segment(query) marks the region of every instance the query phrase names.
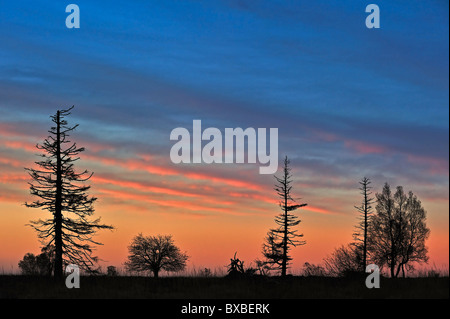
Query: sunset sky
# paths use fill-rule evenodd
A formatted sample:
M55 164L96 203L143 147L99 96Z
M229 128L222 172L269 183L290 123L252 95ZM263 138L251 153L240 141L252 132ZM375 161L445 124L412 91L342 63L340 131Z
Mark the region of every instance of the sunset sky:
M366 5L373 2L355 1L100 1L75 0L80 9L80 29L67 29L65 23L67 2L39 1L0 1L0 272L17 271L17 262L28 252L39 253L40 247L35 231L25 225L31 220L50 217L48 212L24 207L24 201L32 201L27 182L31 181L23 167L33 167L39 152L34 146L47 137L51 122L49 116L62 109L75 105L68 124L80 124L71 138L85 148L77 169L93 171L91 194L97 197L95 216L116 227L116 231L101 231L95 239L105 244L96 250L103 266L114 265L122 269L131 239L136 235L172 234L176 244L190 256L188 266L192 268L223 268L235 254L247 264L261 257L261 247L267 231L275 226L274 217L279 213L273 175L259 175L259 164L172 164L169 154L174 142L168 139L173 128L184 127L191 131L193 119L201 119L203 128L278 128L280 165L285 154L290 158L294 177L293 195L309 205L297 211L302 221L298 228L308 244L293 249L293 272L299 271L304 262L319 263L337 247L351 241L358 214L353 206L360 204L359 182L364 175L371 179L376 194L386 181L393 187L401 185L417 194L428 214L430 267L448 268L449 260L449 26L447 1L376 1L381 13L381 29L366 29Z

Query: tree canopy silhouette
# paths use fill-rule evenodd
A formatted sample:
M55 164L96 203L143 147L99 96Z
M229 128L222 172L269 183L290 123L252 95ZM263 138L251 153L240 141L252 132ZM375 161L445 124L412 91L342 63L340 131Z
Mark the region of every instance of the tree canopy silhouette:
M282 211L279 215L275 217L275 222L278 226L278 228L271 229L268 233L263 246L263 254L268 264L273 268L281 270L281 275L286 276L288 266L292 258L289 254L290 248L307 243L297 239L303 237L303 234L298 234L294 227L302 221L291 212L308 204L297 204L291 195L292 185L292 180L291 169L289 166L290 162L286 155L284 161L283 174L280 178L275 175L276 183L274 189L280 199L279 205Z
M132 242L128 248L129 252L128 260L125 263L126 268L130 271L151 271L156 279L159 275L159 271L164 270L170 272L180 271L185 269L187 260L189 258L186 253L182 253L179 248L175 245L171 235L144 236L140 234L133 238Z
M31 194L40 198L31 203L24 203L27 207L44 209L53 214L52 218L31 221L30 226L37 231L39 238L45 248L53 244L55 249L54 268L54 276L60 279L63 275L63 264L73 263L88 271L93 271L98 258L92 255L93 245L101 245L92 238L98 229L112 229L114 227L100 224L100 218L89 220L94 212L93 204L97 198L88 196L89 186L84 183L90 179L92 174L85 170L80 173L75 172L74 165L79 158L78 154L85 150L69 140L69 133L76 129L79 125L69 126L64 118L72 113L73 106L65 110L59 110L50 118L54 124L49 131L50 135L42 143L35 146L44 153L40 155L43 159L35 162L40 169L26 168L33 181L29 183Z
M30 253L25 254L24 258L20 261L19 261L18 265L23 275L34 275L49 276L53 273L54 261L54 246L48 246L41 249L41 254L35 256L34 254Z
M374 262L380 267L386 265L390 271L391 277L398 277L400 270L405 277L405 270L412 270L415 263L428 262L428 256L427 255L428 251L425 242L429 235L430 231L426 224L426 211L422 206L420 200L410 191L407 195L404 191L402 186L398 186L395 193L393 194L389 185L386 183L383 188L382 192L376 194L377 205L376 206L376 212L372 217L369 229L369 247Z

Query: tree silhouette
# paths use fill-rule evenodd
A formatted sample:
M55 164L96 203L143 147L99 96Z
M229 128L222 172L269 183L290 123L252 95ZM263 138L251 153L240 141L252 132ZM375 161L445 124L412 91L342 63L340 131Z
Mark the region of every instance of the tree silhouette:
M245 275L250 276L254 275L257 270L257 269L251 267L245 268L244 265L244 261L240 260L237 256L237 252L235 252L234 257L230 259L230 264L227 265L227 270L228 276L233 277Z
M400 269L405 277L405 267L409 270L413 269L415 263L428 262L427 250L425 242L429 235L430 231L426 225L426 212L422 206L420 200L410 191L407 196L404 191L402 185L397 187L395 194L392 194L389 184L385 183L381 194L376 194L377 203L376 208L376 214L372 217L369 229L369 247L375 263L381 267L385 265L389 268L391 277L398 277Z
M30 253L25 254L24 258L20 261L19 261L18 265L21 270L22 274L27 275L34 275L49 276L53 273L54 259L54 246L48 246L41 249L41 254L35 256L34 254Z
M367 265L367 240L369 223L369 219L372 212L372 205L375 199L371 195L371 191L372 187L370 186L371 182L369 178L364 177L359 183L360 187L359 189L363 198L361 205L355 207L360 214L359 218L359 222L356 226L356 231L353 235L355 241L354 245L356 258L360 259L361 266L360 270L364 272Z
M114 266L108 266L107 269L107 276L111 276L113 277L118 276L118 272L116 267Z
M93 204L97 198L89 197L87 193L91 186L83 184L93 175L86 170L77 174L74 169L74 163L79 159L78 154L85 150L78 147L68 139L69 133L77 128L78 124L70 127L64 118L72 113L73 106L66 110L59 110L50 118L54 124L49 131L50 135L42 143L36 145L37 149L44 151L40 156L44 159L35 162L40 168L25 168L33 180L30 184L30 194L41 198L31 203L25 203L26 207L39 208L50 211L54 217L43 220L31 221L30 226L36 230L39 238L46 248L53 244L55 249L54 268L54 278L61 278L63 274L63 264L73 263L86 270L91 271L98 258L92 255L92 244L99 245L92 237L98 229L110 229L114 227L100 224L100 218L93 220L88 220L94 213Z
M283 174L280 178L275 175L276 183L274 189L280 199L279 205L282 211L279 215L275 217L275 222L279 228L271 229L268 233L263 246L263 254L268 264L273 268L281 270L281 276L286 276L288 266L292 258L289 254L289 250L293 247L307 243L296 239L303 237L303 234L297 234L297 230L293 230L294 226L298 225L302 221L295 215L291 212L308 204L296 204L291 195L292 185L291 187L292 179L291 170L289 166L290 162L286 155L284 162Z
M326 276L326 272L324 266L312 264L308 262L305 262L302 269L302 276L309 277L322 277Z
M40 272L39 271L36 260L36 256L32 253L26 253L21 261L19 261L18 265L21 270L22 275L36 275Z
M356 245L348 244L346 245L342 245L337 248L328 256L324 258L324 267L327 273L332 276L347 276L355 273L361 270L361 260L360 251L354 246Z
M128 247L129 251L128 261L124 264L129 271L149 271L153 272L154 277L157 278L161 269L162 270L173 272L180 271L185 269L188 257L185 253L181 253L179 248L174 243L171 235L144 236L140 234L133 239L131 245Z
M234 257L230 259L230 263L231 264L227 265L227 270L228 274L232 276L238 274L243 274L245 273L244 266L244 261L242 261L238 258L236 257L237 253L238 252L235 252Z

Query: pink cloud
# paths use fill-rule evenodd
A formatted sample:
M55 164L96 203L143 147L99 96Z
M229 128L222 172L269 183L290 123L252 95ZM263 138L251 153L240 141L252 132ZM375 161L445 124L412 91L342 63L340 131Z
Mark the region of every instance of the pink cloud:
M108 184L117 186L125 188L131 188L142 191L159 194L163 194L175 196L190 197L201 197L201 195L192 193L184 192L176 190L170 188L150 186L145 184L141 182L136 182L116 179L108 178L97 175L99 174L94 174L92 178L93 183L103 185Z
M24 167L24 164L19 160L11 158L8 158L2 155L2 157L0 159L0 164L3 164L8 165L14 167Z
M355 150L358 154L380 154L387 153L388 149L382 146L360 141L354 140L345 140L344 143L345 147Z
M449 161L443 159L435 158L424 156L411 155L407 155L407 160L411 163L419 165L423 165L427 166L428 173L432 175L444 175L449 176Z
M308 205L309 206L307 206L301 209L305 209L304 210L312 212L317 213L328 215L335 215L339 213L335 212L334 212L330 210L313 206Z
M38 153L42 151L36 148L36 144L30 143L32 142L14 141L5 141L4 144L7 148L14 149L19 149L23 150L27 152L31 152Z
M144 202L161 206L191 211L199 213L205 212L212 212L228 214L233 215L248 215L248 213L241 213L237 211L234 207L221 207L206 205L202 202L201 204L194 202L182 200L167 200L159 199L143 194L138 194L120 190L102 189L98 191L100 191L103 195L107 195L111 196L116 199L120 199L124 201L129 201ZM124 205L128 205L125 202Z

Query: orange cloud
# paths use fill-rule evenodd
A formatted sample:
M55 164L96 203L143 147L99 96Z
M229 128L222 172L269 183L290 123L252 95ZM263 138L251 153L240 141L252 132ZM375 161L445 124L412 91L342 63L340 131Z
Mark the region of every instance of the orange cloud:
M121 180L114 179L102 177L98 175L93 175L92 181L97 184L108 184L118 186L125 188L132 188L137 190L144 191L152 193L163 194L175 196L190 197L201 197L201 195L186 192L178 191L173 189L161 187L149 186L141 182L137 182Z
M19 160L5 157L2 154L2 157L0 159L0 164L3 164L8 165L14 167L24 167L24 164L20 161Z
M339 213L335 212L334 212L330 210L313 206L307 205L309 206L307 206L301 209L308 211L322 214L331 215L335 215Z
M28 142L18 141L5 141L4 144L7 148L14 149L20 149L28 152L32 152L37 153L42 152L36 148L36 145Z
M187 210L195 212L212 212L230 214L237 214L233 208L228 208L216 207L208 205L199 205L188 201L180 200L164 200L156 199L147 195L143 194L129 193L131 192L113 190L107 189L100 189L99 191L103 194L109 195L117 199L121 199L124 201L131 201L145 202L161 206L175 208L182 210Z

